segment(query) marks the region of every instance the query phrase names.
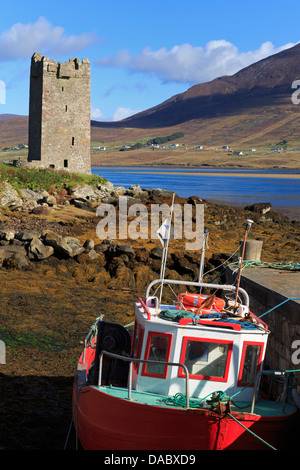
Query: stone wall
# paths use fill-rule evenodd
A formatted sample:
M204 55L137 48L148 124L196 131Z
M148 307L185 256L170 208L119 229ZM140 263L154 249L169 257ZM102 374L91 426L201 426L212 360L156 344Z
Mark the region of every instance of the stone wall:
M72 58L67 62L63 63L55 61L36 53L32 57L31 63L30 86L29 125L29 149L28 162L31 162L31 166L64 170L85 174L91 174L90 141L90 63L86 58L81 61Z
M300 300L286 300L293 297L299 297L297 286L300 280L300 273L282 273L283 281L279 284L278 280L280 273L275 270L248 268L241 277L241 287L245 289L249 295L250 305L250 310L258 316L263 315L262 320L267 324L270 331L267 350L264 363L265 368L273 370L277 369L284 370L296 370L300 368L300 365L293 362L293 354L295 351L293 344L300 339ZM236 276L228 266L226 272L227 282L232 283ZM300 373L296 372L297 384L298 393L300 393ZM269 311L281 303L285 302L280 306L269 312ZM286 289L287 294L282 293ZM295 286L295 290L293 293L293 286ZM263 282L259 281L263 278Z

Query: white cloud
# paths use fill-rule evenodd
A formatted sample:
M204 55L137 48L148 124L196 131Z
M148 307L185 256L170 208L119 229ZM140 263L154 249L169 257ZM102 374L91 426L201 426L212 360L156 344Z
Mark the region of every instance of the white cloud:
M131 56L128 50L121 50L115 56L98 59L97 64L101 66L107 66L122 67L132 72L156 75L164 82L184 82L192 84L205 82L224 75L232 75L247 66L262 59L295 45L294 43L289 43L277 48L270 42L265 42L256 50L245 52L239 52L238 48L233 44L225 40L214 40L207 43L204 47L187 44L177 45L168 50L164 47L154 51L149 47L144 48L139 54Z
M103 120L104 117L102 111L98 108L94 108L96 107L91 106L91 119L96 120Z
M136 111L132 110L129 108L122 107L118 107L114 113L112 117L113 122L114 121L118 121L126 118L139 112L141 111Z
M100 109L93 106L91 106L91 119L93 120L105 122L103 121L118 121L126 118L139 112L141 111L139 111L133 110L127 107L118 107L112 115L113 116L104 116L104 115Z
M11 28L3 32L0 36L0 61L6 61L30 57L35 52L49 53L55 56L66 54L72 51L79 51L96 42L97 38L95 33L85 33L78 35L67 35L63 27L58 26L54 26L44 17L40 17L36 22L27 24L19 23L14 24Z

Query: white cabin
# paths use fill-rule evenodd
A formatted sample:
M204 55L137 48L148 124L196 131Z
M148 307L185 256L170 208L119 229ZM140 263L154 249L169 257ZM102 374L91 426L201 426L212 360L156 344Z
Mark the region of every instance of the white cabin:
M171 396L177 393L185 393L186 387L186 374L184 369L177 364L183 364L187 367L189 378L189 397L202 398L216 391L221 391L231 396L239 392L239 401L251 400L253 392L253 382L258 371L262 369L268 336L267 325L252 314L250 322L237 315L215 318L216 311L212 310L211 315L204 315L194 318L182 318L177 321L165 318L164 313L177 315L181 312L173 305L159 305L157 297L147 297L144 303L140 298L135 307L135 323L132 344L132 357L149 361L162 361L162 364L154 363L134 363L133 381L132 386L137 390L157 393ZM177 363L173 366L166 363Z

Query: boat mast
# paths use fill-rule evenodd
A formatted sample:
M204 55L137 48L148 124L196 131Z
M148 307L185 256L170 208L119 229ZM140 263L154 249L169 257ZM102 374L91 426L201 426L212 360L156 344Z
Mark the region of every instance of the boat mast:
M205 253L205 249L207 241L209 231L208 227L204 227L203 238L201 254L199 270L199 277L198 282L201 283L203 278L204 262Z
M239 257L239 268L238 279L237 283L235 300L234 305L236 307L238 306L237 302L241 276L242 266L244 256L246 240L252 224L253 224L253 221L249 219L247 219L247 223L245 229L244 239L243 241L241 257Z
M160 228L156 232L161 242L163 247L163 251L161 267L160 276L161 281L160 298L159 300L161 304L164 277L168 251L169 242L171 238L172 234L172 220L174 204L175 193L173 193L173 197L172 202L170 213L170 218L165 220L165 221Z

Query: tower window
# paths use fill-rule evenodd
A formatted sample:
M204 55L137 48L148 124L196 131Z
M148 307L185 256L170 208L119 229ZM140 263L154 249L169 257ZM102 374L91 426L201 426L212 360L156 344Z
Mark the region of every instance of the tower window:
M75 137L72 137L72 147L75 143Z
M68 168L68 161L66 158L64 161L64 167L67 168Z
M68 106L66 104L65 109L66 113L68 110Z

